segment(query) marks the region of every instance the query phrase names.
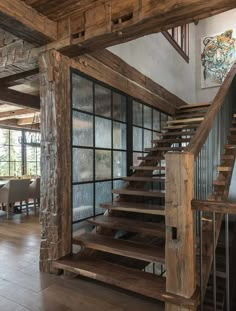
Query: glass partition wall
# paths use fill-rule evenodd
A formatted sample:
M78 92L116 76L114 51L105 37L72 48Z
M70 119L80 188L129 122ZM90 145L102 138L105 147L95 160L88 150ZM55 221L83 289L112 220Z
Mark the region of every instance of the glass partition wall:
M111 191L114 188L118 188L123 186L122 177L132 174L129 167L137 164L137 156L145 154L145 148L151 146L151 141L165 124L168 116L142 103L138 102L129 96L96 81L73 70L71 75L72 83L72 191L73 217L74 231L78 228L77 224L91 217L104 213L104 209L99 208L100 203L111 202L113 198Z

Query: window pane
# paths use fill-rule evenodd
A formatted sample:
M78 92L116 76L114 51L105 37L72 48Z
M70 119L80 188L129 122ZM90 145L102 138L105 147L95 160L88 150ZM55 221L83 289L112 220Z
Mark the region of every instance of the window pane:
M29 175L37 175L37 162L29 162L28 160L27 165L27 169L26 174ZM11 161L11 163L13 167L13 163Z
M144 149L146 148L150 148L152 145L152 131L146 130L144 130Z
M113 184L113 188L116 189L121 189L125 187L126 182L125 182L122 180L117 180L119 181L114 181ZM119 194L113 194L113 198L115 199L115 198L119 197Z
M96 175L96 179L99 180L107 179L111 179L111 151L101 150L96 150L95 155L96 170L95 171Z
M127 106L126 97L122 95L115 92L113 92L113 119L118 120L125 122L126 122L126 116Z
M22 162L10 162L10 176L21 176L22 174ZM35 175L36 173L36 168L35 166L33 170L33 166L32 168L32 175ZM35 164L34 162L33 164Z
M93 146L93 116L87 114L74 111L73 112L73 145L76 146Z
M86 111L91 112L93 112L93 83L90 81L76 74L72 74L72 106L75 108Z
M141 153L135 153L134 151L133 156L133 166L139 166L139 164L143 161L139 160L138 161L138 157L142 157L144 155Z
M9 162L0 162L0 175L3 176L10 176L9 167Z
M6 129L0 129L0 144L1 146L5 145L9 145L9 135L10 131Z
M90 184L73 185L73 221L77 221L93 216L93 189L94 185L92 183Z
M142 126L142 107L143 105L135 101L133 101L133 124L138 126Z
M17 146L14 145L10 146L10 161L22 161L22 146ZM36 158L36 150L35 150L34 155L34 161ZM33 148L35 149L36 149L37 148Z
M127 153L125 152L113 152L113 176L114 178L118 178L123 177L127 175L127 170L126 166L127 160Z
M133 150L136 151L142 151L142 136L143 130L141 128L133 127Z
M102 116L111 117L111 92L110 90L106 88L96 84L95 87L95 114L102 115Z
M19 141L21 141L22 137L22 133L21 131L11 130L10 133L10 145L16 145L20 146L21 145Z
M161 113L161 130L162 128L167 126L167 120L168 118L166 114Z
M126 124L121 123L117 122L113 122L113 148L116 149L125 149L126 151L127 147L126 139L127 133L126 128Z
M93 179L93 150L87 149L83 149L73 148L73 182L77 182L92 181Z
M144 105L144 127L147 128L152 129L152 109L149 107Z
M100 182L95 184L95 191L96 195L95 198L96 210L96 214L103 213L104 213L105 210L104 209L99 207L101 203L111 202L112 200L112 192L111 194L112 186L112 182L108 181L110 182Z
M4 145L5 146L0 146L0 161L9 161L9 147Z
M153 130L160 131L160 112L156 110L153 110Z
M95 120L95 135L96 147L101 148L111 148L111 121L103 118L96 117Z

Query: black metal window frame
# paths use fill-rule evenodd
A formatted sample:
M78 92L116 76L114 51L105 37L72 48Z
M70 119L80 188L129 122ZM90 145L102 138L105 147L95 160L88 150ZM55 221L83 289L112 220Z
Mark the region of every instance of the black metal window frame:
M141 127L134 125L137 127L141 128L144 136L144 130L152 131L152 140L155 133L160 133L161 129L161 115L165 115L168 120L168 115L155 108L150 106L145 103L126 94L94 78L83 73L76 69L71 68L71 115L71 142L72 140L71 148L71 159L72 167L71 178L72 192L71 190L72 198L72 216L73 214L73 189L75 185L94 184L93 189L93 215L91 216L74 221L72 219L72 225L83 222L88 219L102 214L96 214L95 189L96 183L107 182L111 182L112 188L114 188L114 183L118 181L122 181L122 177L118 178L114 178L113 165L113 152L126 152L126 173L128 177L132 174L132 170L130 168L133 164L133 153L135 152L133 149L133 101L135 101L141 104L144 111L144 106L147 106L152 109L152 129L144 127L144 119L142 116L142 125ZM73 73L92 82L93 84L93 112L86 111L73 107L73 79L72 81ZM93 146L79 146L73 145L73 111L89 115L93 117ZM88 181L84 181L76 182L73 181L73 149L77 149L76 148L89 150L93 150L93 179ZM105 148L95 147L95 119L96 117L105 119L111 121L111 148ZM110 90L111 92L111 118L97 114L95 112L95 86L96 84ZM111 151L111 179L100 179L96 180L95 163L95 150L100 150ZM126 98L126 121L124 121L113 119L113 98L112 93L114 92L123 96ZM113 148L113 122L118 122L122 124L126 124L126 149L121 149ZM155 110L159 113L160 131L154 130L153 127L153 112ZM142 137L143 145L144 143L144 137ZM114 194L111 199L114 200ZM142 152L144 155L144 147Z

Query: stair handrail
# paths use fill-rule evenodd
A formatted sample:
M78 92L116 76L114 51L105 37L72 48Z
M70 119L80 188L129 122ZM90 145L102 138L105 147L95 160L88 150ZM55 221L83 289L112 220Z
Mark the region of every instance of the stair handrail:
M194 154L195 159L197 158L208 137L213 125L217 115L221 108L224 104L224 101L226 97L234 79L236 75L236 61L233 66L231 68L227 76L212 102L212 103L207 112L204 119L196 131L189 144L185 149L185 151Z

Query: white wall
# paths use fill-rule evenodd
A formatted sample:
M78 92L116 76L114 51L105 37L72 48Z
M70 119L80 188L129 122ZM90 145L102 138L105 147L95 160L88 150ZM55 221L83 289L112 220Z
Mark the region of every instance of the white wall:
M196 26L192 24L190 26L190 63L188 64L182 57L161 33L146 36L130 42L109 48L110 51L117 55L129 64L134 67L147 76L184 100L189 103L195 103L196 99L195 84L195 34Z
M236 28L236 9L234 9L223 13L219 14L201 21L200 20L196 30L196 98L197 102L203 102L210 101L214 98L216 94L220 87L209 88L205 89L201 89L201 38L209 35L213 35L227 30L232 28Z

